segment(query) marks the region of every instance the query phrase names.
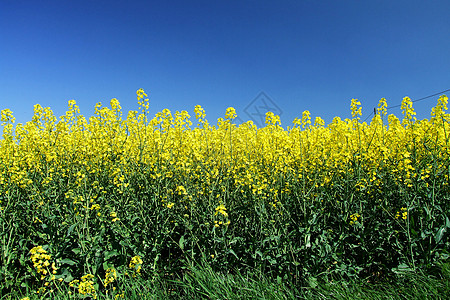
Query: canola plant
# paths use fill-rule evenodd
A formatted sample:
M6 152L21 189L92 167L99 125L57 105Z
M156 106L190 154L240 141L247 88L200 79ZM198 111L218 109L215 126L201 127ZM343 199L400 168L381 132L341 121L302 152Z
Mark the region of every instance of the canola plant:
M115 289L119 281L157 273L172 274L180 271L187 261L205 261L219 271L256 269L298 281L321 273L371 277L387 275L400 268L430 268L448 259L450 221L449 192L450 159L449 154L450 115L446 113L448 97L440 96L428 119L417 120L410 98L404 97L401 107L403 119L387 114L387 101L381 98L376 114L369 123L361 122L361 103L353 98L351 102L352 119L336 118L328 125L319 117L312 121L307 110L287 129L282 128L279 116L266 113L266 127L259 128L250 121L239 125L232 123L237 114L231 106L215 125L210 124L202 107L195 106L195 126L187 110L173 113L166 109L150 118L148 95L141 89L137 91L139 109L124 116L119 101L112 98L109 108L97 103L94 116L87 118L83 116L74 100L69 101L67 112L58 119L50 109L35 105L32 120L24 124L16 124L13 114L8 108L1 111L3 134L0 143L0 202L2 287L11 289L26 281L42 293L49 293L65 283L75 293L96 297L95 279L99 290ZM45 255L45 260L36 261L38 255Z

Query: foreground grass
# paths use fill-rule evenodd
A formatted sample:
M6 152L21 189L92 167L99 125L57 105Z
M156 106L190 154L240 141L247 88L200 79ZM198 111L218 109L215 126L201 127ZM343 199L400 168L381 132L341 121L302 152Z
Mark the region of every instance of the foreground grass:
M449 267L443 268L440 276L434 276L418 273L402 274L394 281L378 283L370 283L359 280L348 280L326 281L319 279L310 280L308 286L293 287L290 283L274 279L262 274L234 275L229 274L223 275L215 272L208 266L204 267L191 268L180 278L173 280L157 278L150 281L146 281L138 279L132 282L124 282L121 286L121 290L117 289L113 294L98 294L96 299L275 299L394 299L450 299L450 278ZM0 299L68 299L93 299L92 295L83 296L64 287L62 290L40 296L30 291L26 296L15 292L5 295L1 295Z

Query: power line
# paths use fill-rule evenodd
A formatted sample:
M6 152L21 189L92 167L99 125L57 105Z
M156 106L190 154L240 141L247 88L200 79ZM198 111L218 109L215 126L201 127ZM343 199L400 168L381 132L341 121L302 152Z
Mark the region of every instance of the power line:
M450 91L450 89L449 89L442 91L419 99L417 99L412 101L412 103L418 102L435 96L440 95L441 95L446 92ZM376 108L374 108L374 111L369 114L363 122L364 122L371 117L371 116L376 114ZM391 106L386 108L387 110L390 109L401 107L401 103L400 105Z
M450 91L450 89L448 89L446 90L441 92L428 96L412 101L413 103L427 99L435 96L440 95L445 92ZM387 109L395 108L400 107L402 106L400 105L396 105L394 106L388 107Z

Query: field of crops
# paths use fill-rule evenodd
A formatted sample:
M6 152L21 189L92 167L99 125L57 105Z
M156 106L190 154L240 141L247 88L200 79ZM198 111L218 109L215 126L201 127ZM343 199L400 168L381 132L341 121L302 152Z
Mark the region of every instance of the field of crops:
M251 121L239 125L233 124L236 114L232 107L216 124L210 124L203 109L196 105L194 119L185 111L172 113L166 109L152 117L148 114L149 100L143 90L137 90L139 110L123 115L118 100L112 99L109 108L97 103L94 116L86 120L72 99L65 115L58 119L50 109L35 105L33 119L25 124L15 124L12 112L6 109L1 111L3 134L0 144L0 288L4 293L26 287L31 292L46 296L64 289L78 296L119 295L130 281L160 277L174 278L189 271L189 265L206 264L219 274L231 274L257 270L279 282L288 281L298 285L311 283L318 278L361 278L373 282L418 269L437 273L440 266L449 262L450 198L449 176L450 172L450 115L446 113L448 98L441 95L429 119L416 120L411 100L406 97L402 103L403 119L387 114L385 98L380 100L377 113L369 123L361 122L361 106L356 99L351 100L352 120L336 118L326 126L320 117L312 121L307 110L287 129L281 127L279 116L266 113L266 126L258 129Z

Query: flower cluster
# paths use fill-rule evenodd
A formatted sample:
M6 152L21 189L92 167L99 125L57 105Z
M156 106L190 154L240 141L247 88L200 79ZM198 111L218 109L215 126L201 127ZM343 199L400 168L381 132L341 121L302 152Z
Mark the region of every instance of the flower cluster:
M232 107L228 107L230 108L227 108L225 116L226 119L231 120L235 119L237 116L235 109Z
M141 269L143 262L140 256L134 256L131 260L129 264L129 268L133 270L132 277L135 277L141 273Z
M401 105L402 112L404 116L404 118L403 122L407 124L411 124L412 121L416 118L412 116L416 115L416 113L413 108L411 99L409 97L405 97L402 102Z
M112 221L113 223L118 221L121 219L117 217L117 213L115 212L111 212L110 215L110 217L112 217L111 223Z
M225 221L219 221L215 220L214 222L214 226L216 227L220 227L220 225L224 225L228 226L231 222L232 221L228 220L228 214L225 205L221 204L215 208L215 212L214 214L215 216L220 215L224 218L225 218Z
M217 215L219 213L223 215L224 217L228 217L228 214L227 214L225 206L223 204L219 205L219 206L215 208L215 215Z
M362 115L362 107L360 107L361 103L361 102L356 99L352 99L351 102L351 112L352 118L354 118Z
M38 246L34 247L30 250L31 258L34 268L36 268L37 273L41 275L40 279L43 280L47 275L51 275L48 273L50 272L54 275L56 272L58 268L56 267L54 262L50 263L51 257L50 253L49 255L46 250L44 250L42 246ZM51 267L51 271L49 269L49 267ZM54 276L52 276L53 278L54 280Z
M106 272L105 277L104 286L106 287L114 282L117 278L117 274L116 270L112 268L108 268Z
M387 113L387 103L385 98L381 98L383 99L380 99L377 110L378 112L381 116L385 116Z
M407 208L403 207L398 211L396 212L395 219L399 219L400 217L404 220L408 219L407 218L408 212L407 213Z
M81 281L77 279L73 280L69 283L69 286L78 290L78 293L84 296L90 296L94 299L97 299L97 294L94 285L94 275L90 274L87 274L81 277Z
M37 246L30 249L31 261L33 262L33 266L36 270L37 274L40 275L40 280L43 281L47 279L38 289L36 292L37 294L41 294L45 292L47 288L49 288L51 284L55 283L56 278L56 274L58 269L55 264L55 262L51 262L51 255L41 246ZM52 288L49 292L53 292Z
M78 285L78 292L83 295L91 295L95 300L97 297L96 292L94 286L94 281L92 280L94 277L95 276L91 274L87 274L81 277L81 281Z
M356 213L351 215L350 216L351 221L349 223L350 225L354 225L358 222L358 218L362 217L361 216L360 214Z

